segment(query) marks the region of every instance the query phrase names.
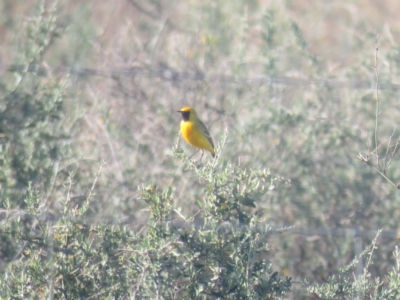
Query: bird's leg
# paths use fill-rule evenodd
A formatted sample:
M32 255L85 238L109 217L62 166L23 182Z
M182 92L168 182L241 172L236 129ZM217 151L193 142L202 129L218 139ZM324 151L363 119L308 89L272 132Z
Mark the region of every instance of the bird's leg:
M204 154L204 152L205 151L201 150L201 156L199 161L200 163Z
M197 149L188 159L189 160L201 149Z

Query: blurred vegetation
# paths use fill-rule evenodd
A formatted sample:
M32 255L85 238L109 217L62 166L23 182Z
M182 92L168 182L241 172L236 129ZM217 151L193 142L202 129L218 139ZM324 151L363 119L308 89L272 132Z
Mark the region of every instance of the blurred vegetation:
M5 299L75 299L79 298L110 299L311 299L397 299L399 288L398 219L400 215L398 137L397 127L400 60L397 2L389 1L378 7L374 1L293 2L231 1L228 5L211 1L119 1L99 3L95 1L5 1L0 4L0 34L2 38L0 73L0 296ZM218 158L214 161L207 153L201 162L188 159L193 150L179 139L179 107L194 106L210 131L217 147Z

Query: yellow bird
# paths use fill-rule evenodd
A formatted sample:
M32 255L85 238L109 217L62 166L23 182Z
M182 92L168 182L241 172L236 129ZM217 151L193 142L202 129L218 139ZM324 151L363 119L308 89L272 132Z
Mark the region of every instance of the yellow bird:
M209 151L213 157L215 157L214 144L209 132L204 124L197 116L196 112L193 108L189 107L184 107L178 111L182 116L182 120L180 124L180 130L185 141L189 144L198 149L189 159L196 153L201 150L202 154L200 160L203 156L205 150Z

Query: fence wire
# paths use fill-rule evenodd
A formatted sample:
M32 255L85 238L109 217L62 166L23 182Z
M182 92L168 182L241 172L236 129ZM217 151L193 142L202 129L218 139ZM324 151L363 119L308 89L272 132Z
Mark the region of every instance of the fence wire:
M134 78L138 77L155 78L160 80L181 82L188 81L195 81L229 83L244 83L262 85L304 86L322 86L339 89L365 90L376 89L376 82L374 77L372 81L363 81L351 80L345 81L321 79L300 78L284 76L266 76L262 75L255 77L246 77L234 76L223 74L207 74L198 70L194 71L180 71L167 66L161 66L157 67L149 66L138 66L123 68L98 69L85 67L59 67L53 69L47 66L31 64L27 66L23 65L14 64L8 66L0 65L0 71L27 73L31 72L43 77L53 74L59 74L72 75L82 77L96 76L110 78ZM388 82L379 82L379 90L387 90L396 91L400 90L400 84L396 84Z

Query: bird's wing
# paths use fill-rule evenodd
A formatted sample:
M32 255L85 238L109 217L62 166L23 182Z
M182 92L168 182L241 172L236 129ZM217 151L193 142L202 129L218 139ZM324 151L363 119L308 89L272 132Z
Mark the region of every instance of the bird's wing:
M198 121L199 130L201 131L210 143L214 149L214 144L210 134L208 130L202 121L198 119L197 121Z

